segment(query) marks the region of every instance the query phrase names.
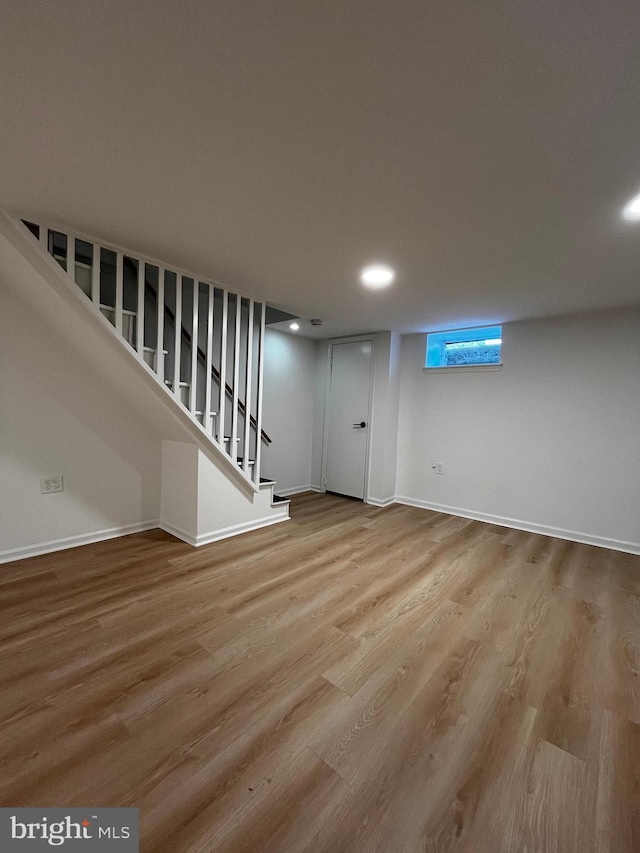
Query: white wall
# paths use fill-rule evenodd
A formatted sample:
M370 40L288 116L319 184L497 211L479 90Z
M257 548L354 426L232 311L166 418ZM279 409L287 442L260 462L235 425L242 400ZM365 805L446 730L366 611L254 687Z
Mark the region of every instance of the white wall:
M55 542L85 541L112 531L123 532L153 523L159 517L161 442L137 412L118 399L100 376L84 368L82 360L57 331L31 311L15 290L0 283L2 305L0 320L0 561L55 548ZM64 493L41 495L39 478L59 474L64 476Z
M492 372L424 373L425 335L413 335L403 338L396 494L402 500L479 517L504 518L517 525L632 550L640 549L640 310L630 310L506 324L503 328L503 370ZM436 475L431 467L434 462L444 463L444 475Z
M166 440L162 442L162 459L160 520L164 529L195 545L198 533L198 446L189 443Z
M386 332L374 335L374 368L372 392L372 408L370 446L369 479L367 497L368 502L385 504L392 501L395 493L397 460L396 455L398 428L399 388L400 373L399 368L400 338L399 334Z
M263 428L272 440L272 445L263 445L262 466L262 476L277 481L276 494L283 494L308 488L311 484L311 460L313 435L316 373L316 341L273 330L267 329L265 337L263 411Z
M323 474L324 432L326 409L329 355L330 347L329 341L321 340L316 343L316 360L313 384L314 390L314 409L311 476L312 487L322 492Z
M198 449L198 513L198 532L196 544L200 545L243 532L288 520L288 503L271 506L272 488L262 488L258 492L246 493L235 487L213 462L202 451Z
M193 545L197 546L288 519L288 504L271 506L271 488L263 488L257 492L239 489L196 444L166 440L162 444L162 491L160 527Z

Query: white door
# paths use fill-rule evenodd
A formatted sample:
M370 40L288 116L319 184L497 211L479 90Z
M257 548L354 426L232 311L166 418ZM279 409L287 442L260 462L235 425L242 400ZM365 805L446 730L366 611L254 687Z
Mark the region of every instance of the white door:
M327 440L325 490L364 500L369 427L372 341L333 343L332 351L327 421Z

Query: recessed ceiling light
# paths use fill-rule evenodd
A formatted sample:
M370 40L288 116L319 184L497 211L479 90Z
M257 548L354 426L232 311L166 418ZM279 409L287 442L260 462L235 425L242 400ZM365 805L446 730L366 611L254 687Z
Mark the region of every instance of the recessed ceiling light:
M640 220L640 194L638 194L624 207L622 216L626 219L632 221L636 221Z
M368 287L374 289L386 287L392 283L395 277L395 272L388 266L375 264L367 267L362 270L360 277L363 284Z
M294 322L292 322L289 327L290 329L294 331L298 331L299 329L300 328L298 323Z

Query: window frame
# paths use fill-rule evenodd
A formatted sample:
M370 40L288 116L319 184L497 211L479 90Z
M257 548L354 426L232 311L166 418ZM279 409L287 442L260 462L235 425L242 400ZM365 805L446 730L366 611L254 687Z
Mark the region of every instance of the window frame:
M500 370L503 366L502 355L502 347L504 342L502 324L497 324L490 326L479 326L435 331L427 333L426 337L425 356L423 370L428 373L441 372L468 372ZM444 343L458 343L473 342L483 338L490 339L500 338L499 362L482 362L451 365L428 363L436 358L441 362Z

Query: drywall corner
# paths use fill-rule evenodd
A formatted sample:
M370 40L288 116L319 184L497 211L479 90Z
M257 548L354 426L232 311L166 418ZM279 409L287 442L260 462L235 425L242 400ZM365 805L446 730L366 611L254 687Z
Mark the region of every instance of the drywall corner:
M371 428L370 468L367 501L379 505L386 505L392 501L395 491L396 478L399 395L400 338L398 334L389 332L382 332L374 335L374 353L373 400Z
M162 527L174 535L192 544L196 543L198 531L198 471L199 451L196 445L164 439L162 443L162 465L160 522Z
M330 343L326 339L316 342L315 356L316 360L315 375L315 390L311 463L311 474L310 481L319 491L323 491L323 451L326 401L328 374L329 352Z

